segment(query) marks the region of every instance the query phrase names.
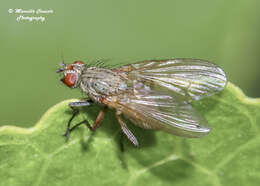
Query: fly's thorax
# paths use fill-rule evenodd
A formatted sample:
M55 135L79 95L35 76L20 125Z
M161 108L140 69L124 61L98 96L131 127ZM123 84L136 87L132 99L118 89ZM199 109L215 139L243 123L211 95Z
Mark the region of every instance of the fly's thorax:
M100 99L104 97L121 94L123 92L127 90L128 90L127 79L126 79L121 76L116 72L109 69L99 68L95 67L92 67L84 69L81 75L81 79L80 86L83 91L92 99L98 103Z

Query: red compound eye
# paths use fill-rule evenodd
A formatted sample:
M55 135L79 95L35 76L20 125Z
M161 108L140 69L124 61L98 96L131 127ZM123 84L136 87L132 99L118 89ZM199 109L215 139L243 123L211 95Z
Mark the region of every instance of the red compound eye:
M85 64L81 61L75 61L74 64Z
M73 65L68 65L67 68L67 70L73 70Z
M67 74L64 78L63 81L66 85L70 87L74 86L77 80L77 77L75 73L71 73Z

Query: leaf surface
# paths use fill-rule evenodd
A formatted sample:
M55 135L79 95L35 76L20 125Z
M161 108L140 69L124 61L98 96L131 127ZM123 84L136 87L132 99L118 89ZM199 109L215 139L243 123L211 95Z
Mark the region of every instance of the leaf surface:
M235 86L230 83L221 94L193 103L197 110L207 118L213 130L208 136L198 139L189 139L178 137L162 132L141 129L129 124L128 125L139 141L141 148L136 148L121 134L119 125L116 120L112 111L107 114L102 124L96 133L92 133L83 125L72 133L68 143L62 135L66 129L67 122L72 114L68 104L71 100L64 101L49 109L34 127L28 129L9 126L0 127L0 173L1 185L7 186L26 185L40 186L51 185L73 186L86 185L124 185L128 186L169 185L187 186L194 185L198 186L245 185L260 185L260 135L259 131L260 109L260 100L248 98ZM81 110L81 114L73 121L76 123L87 118L92 124L100 108L94 106ZM120 139L124 145L124 152L120 147Z

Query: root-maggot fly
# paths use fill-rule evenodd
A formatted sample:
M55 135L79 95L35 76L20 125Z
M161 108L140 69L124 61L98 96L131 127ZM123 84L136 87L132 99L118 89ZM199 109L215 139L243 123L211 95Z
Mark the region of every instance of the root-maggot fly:
M143 61L127 65L117 68L106 68L90 66L80 61L75 61L74 63L67 65L63 63L57 73L63 72L65 76L61 79L68 87L75 88L81 88L88 98L78 102L72 102L68 105L75 111L72 117L69 121L65 136L69 139L70 132L79 125L85 123L94 132L100 124L105 114L106 109L110 108L115 110L115 114L123 132L134 145L138 147L138 141L134 135L128 128L122 116L122 114L134 124L145 129L150 129L161 130L175 135L187 137L201 137L209 133L210 129L206 120L189 104L194 100L198 100L205 97L210 96L223 90L227 82L227 78L225 73L221 68L216 65L204 60L194 59L171 59L167 60L153 60ZM77 107L89 106L94 103L101 105L101 109L93 126L92 127L86 120L72 127L70 126L72 120L78 113Z

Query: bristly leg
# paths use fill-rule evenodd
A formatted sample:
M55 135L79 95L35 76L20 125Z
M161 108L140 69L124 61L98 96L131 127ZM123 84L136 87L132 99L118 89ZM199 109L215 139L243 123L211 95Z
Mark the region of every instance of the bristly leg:
M85 100L87 101L73 102L69 103L70 108L73 110L73 114L69 121L68 121L66 133L63 135L66 137L67 141L68 141L70 137L70 133L76 128L82 124L86 124L88 126L89 124L87 120L85 120L77 124L71 128L70 128L72 120L79 114L79 112L78 108L85 106L90 106L93 102L90 100Z
M127 127L127 126L123 120L120 115L121 114L120 112L116 112L116 116L120 125L121 125L121 128L123 132L132 143L133 143L137 148L139 145L138 141L134 135Z
M88 128L90 124L89 124L87 120L84 120L80 122L75 125L71 128L67 128L66 133L63 135L66 137L67 141L68 141L70 137L70 133L79 126L83 124L85 124Z

